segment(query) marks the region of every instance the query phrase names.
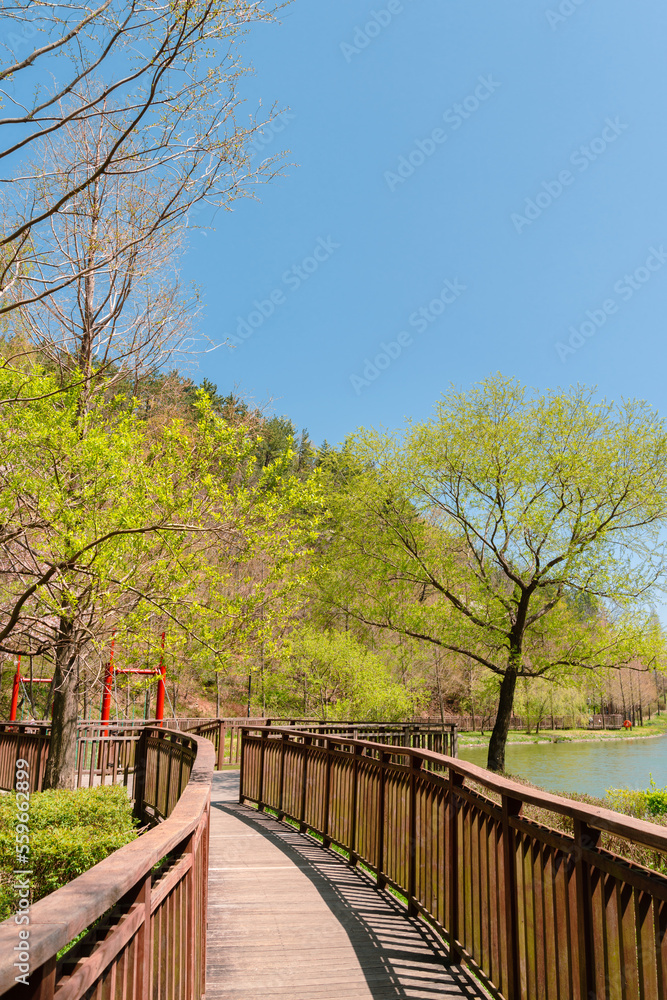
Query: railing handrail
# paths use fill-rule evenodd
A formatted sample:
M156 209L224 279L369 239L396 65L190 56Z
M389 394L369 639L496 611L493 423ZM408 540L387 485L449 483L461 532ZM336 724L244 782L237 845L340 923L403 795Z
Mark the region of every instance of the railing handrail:
M495 774L474 764L427 750L410 747L401 747L333 735L301 734L332 743L353 747L368 748L380 754L418 759L437 765L444 765L452 772L468 778L496 793L583 822L597 830L639 843L654 850L667 853L667 829L651 822L626 816L609 809L594 806L527 786ZM271 727L245 726L242 731L256 731L298 738L300 734L290 727ZM433 774L434 778L447 781L437 774Z
M82 932L111 908L149 873L156 863L194 832L208 806L211 782L214 766L214 751L211 742L195 735L149 727L145 732L192 741L196 748L196 755L188 783L168 818L118 850L83 874L30 907L30 966L35 969L47 962ZM14 947L17 943L18 927L11 916L0 925L0 994L15 986Z

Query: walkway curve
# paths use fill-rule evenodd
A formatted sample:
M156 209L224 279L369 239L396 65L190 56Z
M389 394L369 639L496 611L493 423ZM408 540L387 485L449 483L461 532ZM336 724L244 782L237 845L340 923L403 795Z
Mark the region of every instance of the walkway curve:
M208 899L207 1000L320 1000L441 1000L458 997L479 1000L488 996L461 966L447 966L445 945L422 919L408 917L405 908L387 892L378 890L373 881L307 836L253 808L238 804L238 772L216 772L212 787Z

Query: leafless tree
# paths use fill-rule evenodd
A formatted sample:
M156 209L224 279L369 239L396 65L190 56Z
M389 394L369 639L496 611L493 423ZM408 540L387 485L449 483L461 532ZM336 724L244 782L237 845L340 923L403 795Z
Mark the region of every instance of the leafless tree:
M19 310L21 332L27 345L52 367L59 370L62 384L69 383L77 371L90 391L96 374L107 393L118 380L137 379L158 369L179 352L187 352L191 322L196 312L196 296L184 294L178 283L178 267L184 223L182 217L174 217L174 206L187 199L177 178L155 176L131 165L132 144L128 144L125 168L107 172L78 194L40 228L39 239L33 241L35 260L20 285L24 301ZM43 200L50 198L54 185L63 189L73 160L83 164L84 171L104 157L114 134L108 121L102 118L94 122L78 122L68 125L59 140L59 154L51 153L48 174L39 184ZM62 277L69 273L73 279L58 290L42 295L50 285L54 267Z
M179 4L109 0L97 7L26 1L3 8L7 57L0 66L0 94L5 109L0 156L4 175L0 177L0 315L55 294L91 272L87 262L76 273L70 261L41 256L52 219L81 205L81 196L106 178L145 175L170 194L161 203L160 226L174 225L200 203L223 209L274 170L275 157L250 168L247 147L256 131L266 123L251 114L243 125L239 120L239 83L243 72L237 42L252 21L272 19L274 12L251 0L191 0ZM84 144L65 166L60 160L61 140L84 125L93 133L102 132L105 138L92 159ZM26 286L23 280L38 267L40 275Z

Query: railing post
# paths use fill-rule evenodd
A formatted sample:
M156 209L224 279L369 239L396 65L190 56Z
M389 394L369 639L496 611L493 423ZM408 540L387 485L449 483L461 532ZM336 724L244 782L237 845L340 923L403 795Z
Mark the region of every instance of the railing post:
M184 855L191 855L191 866L186 878L187 891L186 895L188 906L186 917L186 940L181 943L181 949L185 948L186 954L186 975L187 979L186 996L195 1000L196 995L196 970L195 949L200 947L201 942L197 940L197 925L196 912L197 908L196 865L195 849L194 844L197 830L195 829L188 839Z
M575 842L574 853L577 917L576 937L577 943L580 989L582 997L594 996L596 988L596 969L591 898L590 871L583 858L583 850L596 848L600 837L600 832L592 828L582 821L574 818L574 838Z
M521 985L519 963L519 932L518 921L515 840L514 831L510 824L510 819L521 814L522 802L502 793L502 824L504 891L504 939L507 974L507 1000L520 1000L521 992Z
M243 727L239 727L237 738L240 739L240 764L239 787L239 804L243 804L245 796L244 795L244 781L245 759L245 752L247 745L247 736L248 730Z
M143 819L143 801L145 796L146 778L147 748L147 730L143 729L135 746L135 754L133 784L134 812L134 816L141 822Z
M9 995L24 998L28 1000L53 1000L56 984L56 957L54 956L30 973L28 989L17 985L11 991Z
M138 933L138 946L137 965L138 991L137 996L144 997L152 997L152 948L153 940L151 924L151 877L148 873L141 887L136 902L144 907L144 919Z
M312 743L312 738L308 736L304 736L303 748L304 746L303 755L302 782L299 824L300 822L300 832L307 832L307 825L305 821L306 812L307 796L308 761L309 753L309 749Z
M259 811L263 811L264 807L264 802L263 798L264 794L264 774L265 752L266 742L268 738L268 733L263 729L261 733L260 750L260 770L259 779L258 802L258 807Z
M385 766L388 762L389 758L388 754L384 752L380 752L379 757L379 773L377 823L378 821L377 866L377 880L378 888L383 889L386 885L386 879L384 876L384 840L385 812Z
M459 806L456 790L463 787L465 777L449 768L449 776L447 810L447 821L446 825L449 844L448 865L449 898L448 915L449 951L449 963L458 964L461 960L461 953L457 943L459 939L459 899L458 888L459 854L458 819Z
M417 904L417 870L416 866L417 858L417 790L418 778L423 762L422 757L412 754L410 764L410 775L409 848L408 887L408 916L416 916L419 912Z
M355 866L358 860L357 845L357 816L358 794L359 772L359 759L362 749L358 746L354 746L352 766L353 778L351 805L350 832L350 863Z
M325 771L324 809L323 822L323 846L328 849L331 844L331 840L328 835L329 831L330 781L331 783L331 748L329 738L323 741L326 756Z
M206 989L207 939L207 932L208 894L209 890L208 883L209 856L210 848L211 807L209 796L206 812L204 829L200 839L199 848L201 855L200 870L202 874L202 891L199 898L199 935L201 939L199 946L201 951L200 972L198 987L197 998L202 997Z
M218 737L217 760L217 770L221 771L224 763L225 733L222 721L218 720Z
M280 767L279 776L278 820L282 820L284 817L283 805L284 795L284 776L286 751L289 737L285 734L282 734L281 743Z

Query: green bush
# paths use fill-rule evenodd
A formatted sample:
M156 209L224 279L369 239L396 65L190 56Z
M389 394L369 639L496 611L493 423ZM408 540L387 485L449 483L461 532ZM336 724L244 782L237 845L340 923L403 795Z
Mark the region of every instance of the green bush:
M658 788L650 774L650 783L649 787L646 791L646 807L649 814L654 817L663 815L667 813L667 787L663 788Z
M641 819L645 818L647 810L647 794L645 791L622 789L607 789L606 794L606 803L607 807L624 814Z
M608 789L606 795L612 809L642 819L648 816L657 817L667 814L667 787L659 789L650 774L650 785L645 791L635 791L623 789Z
M136 837L135 822L132 816L132 805L123 787L114 786L71 791L50 791L31 794L30 799L30 856L32 903L63 886ZM13 888L13 871L16 866L15 842L16 798L13 794L0 797L0 921L16 910Z

